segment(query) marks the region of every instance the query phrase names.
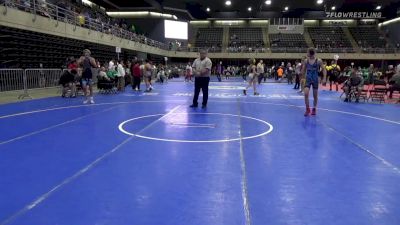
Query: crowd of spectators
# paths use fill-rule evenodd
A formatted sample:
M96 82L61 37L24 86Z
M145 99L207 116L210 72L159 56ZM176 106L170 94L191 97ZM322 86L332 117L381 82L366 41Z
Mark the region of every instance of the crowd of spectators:
M148 38L143 34L139 34L136 29L134 24L128 22L128 20L120 18L113 18L107 15L104 9L94 4L90 6L87 5L78 0L75 1L71 0L12 0L7 2L8 6L31 12L33 12L33 6L35 6L36 12L40 15L73 24L90 29L110 34L134 41L140 42L152 46L163 48L167 47L164 44Z
M240 52L254 52L258 53L265 52L266 50L263 42L259 42L252 44L254 45L249 45L239 40L239 38L236 34L232 34L230 37L229 41L229 45L227 49L227 52L237 53Z

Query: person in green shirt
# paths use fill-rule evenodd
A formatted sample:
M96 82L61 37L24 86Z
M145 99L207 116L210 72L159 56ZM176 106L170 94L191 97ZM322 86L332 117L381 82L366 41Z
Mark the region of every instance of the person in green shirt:
M359 98L361 94L362 88L363 90L364 81L363 77L362 77L360 72L355 69L351 69L351 74L349 78L344 84L343 90L344 90L346 97L347 98L343 101L346 102L351 102L350 95L349 97L350 92L352 89L355 90L356 94L356 103L360 102L359 101Z
M118 72L115 70L109 70L107 71L107 75L110 79L114 80L117 76Z

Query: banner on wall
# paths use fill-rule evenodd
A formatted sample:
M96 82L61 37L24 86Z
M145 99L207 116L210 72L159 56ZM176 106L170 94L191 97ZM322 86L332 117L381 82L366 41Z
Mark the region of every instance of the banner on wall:
M283 31L291 31L296 29L296 26L294 25L278 25L277 28L278 30Z
M329 18L341 18L358 19L375 19L384 18L382 14L382 12L326 12L326 17Z

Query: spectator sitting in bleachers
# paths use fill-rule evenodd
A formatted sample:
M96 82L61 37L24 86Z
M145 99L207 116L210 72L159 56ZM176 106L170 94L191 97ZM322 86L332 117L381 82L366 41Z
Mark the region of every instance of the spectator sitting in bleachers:
M74 70L65 70L65 71L61 76L59 82L59 83L62 87L62 97L68 97L66 96L68 92L69 90L70 92L70 96L68 96L73 98L76 97L76 90L75 81L75 77L77 74L77 70L73 69Z

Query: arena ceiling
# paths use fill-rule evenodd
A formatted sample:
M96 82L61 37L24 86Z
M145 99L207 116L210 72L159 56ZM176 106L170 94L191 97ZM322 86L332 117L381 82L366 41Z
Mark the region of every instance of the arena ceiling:
M166 13L172 13L178 16L178 18L185 19L230 18L247 18L251 17L258 18L262 18L263 12L277 12L281 13L282 17L301 17L305 12L312 11L331 11L333 6L338 11L355 11L360 12L364 11L369 12L378 11L382 11L384 16L388 18L396 17L399 10L400 4L400 0L321 0L323 4L317 4L317 0L270 0L271 4L267 5L265 0L231 0L231 5L226 5L226 0L94 0L92 1L110 10L132 11L149 10ZM380 6L380 10L376 8ZM288 6L288 10L284 9ZM251 11L248 10L251 6Z

